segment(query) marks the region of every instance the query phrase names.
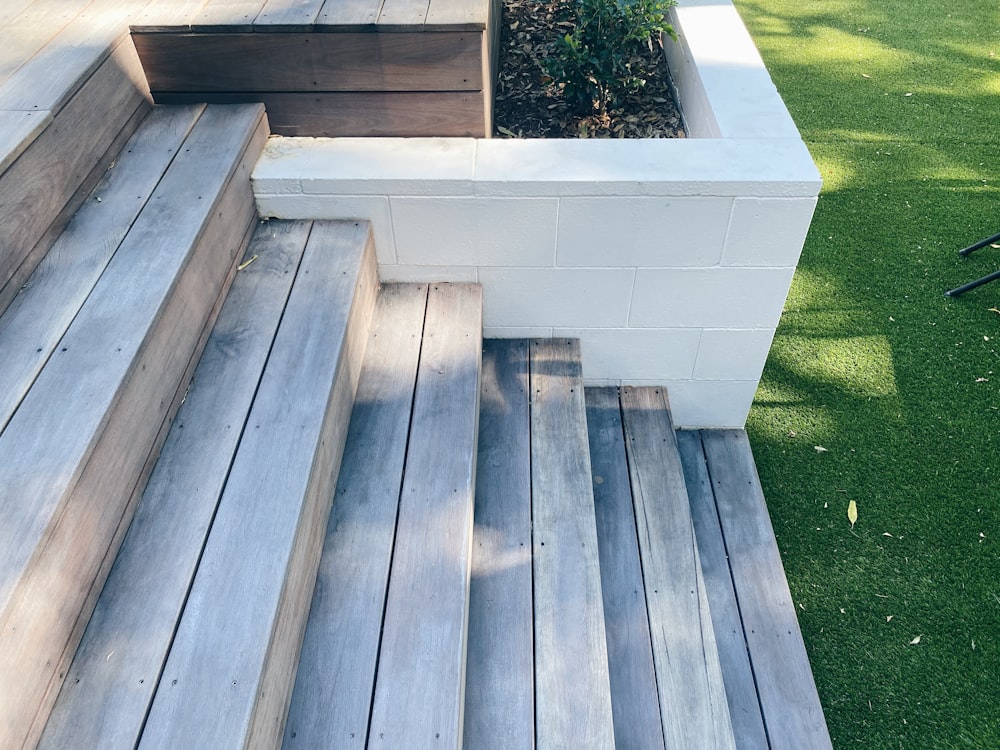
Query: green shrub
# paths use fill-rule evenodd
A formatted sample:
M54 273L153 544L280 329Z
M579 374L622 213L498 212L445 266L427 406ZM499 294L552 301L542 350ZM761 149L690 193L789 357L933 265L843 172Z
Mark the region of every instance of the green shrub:
M676 0L574 0L574 30L557 41L552 56L546 62L547 71L557 84L562 84L565 97L585 111L596 110L603 113L609 105L614 106L625 96L642 88L649 76L648 65L651 55L658 54L662 44L662 33L676 40L676 33L667 19L668 10L676 4Z

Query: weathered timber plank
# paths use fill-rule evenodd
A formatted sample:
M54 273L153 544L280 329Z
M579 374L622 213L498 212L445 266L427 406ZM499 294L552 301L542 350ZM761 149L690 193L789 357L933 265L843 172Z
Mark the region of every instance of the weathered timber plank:
M692 516L709 603L734 733L740 750L767 750L768 745L732 579L699 431L679 431L676 436L690 502Z
M4 428L95 285L202 111L201 106L156 109L129 142L113 168L106 171L92 198L74 217L35 270L29 281L0 318L0 349L8 355L0 372L0 433Z
M144 9L132 18L130 28L131 32L158 32L162 31L185 32L191 31L191 24L196 13L203 7L205 0L153 0Z
M626 456L618 388L586 388L587 422L589 439L607 640L610 683L616 745L625 748L663 749L664 744L638 540Z
M408 446L370 726L369 748L460 748L462 740L463 715L477 430L481 362L482 298L479 286L439 284L430 287Z
M535 652L536 666L536 735L538 748L581 747L597 749L615 747L598 550L579 341L563 339L535 339L530 342L531 443Z
M274 747L280 742L327 521L377 285L370 227L366 222L315 222L261 382L148 718L139 747Z
M746 433L741 430L703 431L702 440L742 620L769 742L772 748L831 748L831 743L789 590Z
M445 137L483 137L487 135L482 92L390 92L296 93L254 93L242 94L153 92L157 103L177 104L207 101L222 103L261 102L267 108L269 122L273 133L286 136L330 137Z
M621 399L636 522L659 691L660 709L665 746L669 748L735 748L734 738L684 479L663 389L623 387Z
M40 743L39 748L88 747L135 747L206 537L308 235L310 223L273 221L258 227L247 255L257 259L236 277L200 361L191 386L168 437L116 561L101 595Z
M285 730L284 748L364 748L366 743L406 449L427 296L427 285L384 285L379 292L329 522Z
M35 1L33 0L6 0L0 10L0 32L6 33L7 30L3 27L7 25L23 11Z
M493 340L484 343L479 428L465 707L464 746L484 750L531 750L534 746L534 678L531 549L531 493L528 380L528 346L525 340Z
M0 530L0 629L0 671L22 675L17 685L0 685L0 746L14 746L38 740L26 734L40 731L93 603L91 582L101 585L110 548L146 468L175 395L234 262L253 212L248 175L267 135L260 108L209 109L185 143L183 167L171 169L156 191L163 199L129 235L47 365L0 438L0 503L7 522ZM201 213L191 209L196 200L171 204L171 198L199 193L205 188ZM218 168L225 158L239 162Z
M137 34L133 37L148 76L150 90L160 92L302 92L361 91L478 91L482 89L481 34L473 32L408 33L346 33L210 34Z
M260 32L294 32L311 31L315 25L325 0L267 0L253 23L253 30Z
M96 154L102 154L137 110L144 105L145 99L133 83L130 72L121 67L133 60L138 67L137 57L118 53L94 74L53 121L0 177L0 214L6 218L0 225L0 288L4 288L32 249L71 199L94 165Z
M373 30L382 7L383 0L326 0L318 18L319 30Z
M48 110L31 112L15 111L0 111L0 175L28 148L37 137L52 121L52 114Z
M430 0L427 8L424 26L424 31L431 31L458 28L472 30L481 30L486 28L489 20L491 0Z
M396 32L407 31L414 31L421 32L426 19L427 12L429 5L429 0L383 0L376 27L390 29Z
M235 33L252 31L254 21L267 0L206 0L203 6L192 14L190 18L190 25L193 31L206 31L218 33Z
M2 92L2 84L20 67L42 48L83 10L83 3L66 3L59 0L37 0L7 23L2 30L4 43L0 47L0 92ZM0 108L6 108L6 104L0 95Z

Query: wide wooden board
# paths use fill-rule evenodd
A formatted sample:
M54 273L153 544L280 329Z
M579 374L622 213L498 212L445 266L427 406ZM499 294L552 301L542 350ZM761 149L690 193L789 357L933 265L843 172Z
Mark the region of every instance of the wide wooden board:
M702 440L743 623L768 737L772 748L815 748L825 750L832 746L803 641L747 437L743 430L703 431Z
M310 229L310 222L271 221L258 227L246 256L256 259L236 276L181 407L76 655L39 747L43 748L86 747L134 747L137 742L234 455Z
M384 285L379 291L330 516L282 744L287 748L365 748L395 531L427 295L427 285Z
M368 748L460 748L462 742L466 653L482 335L482 293L478 285L436 284L430 287L400 504L370 728Z
M17 111L0 111L0 175L28 148L37 136L52 122L52 113L46 110L29 112Z
M539 748L561 747L614 748L614 735L598 550L579 341L564 339L535 339L530 342L531 448L535 651L536 665L536 735Z
M464 746L484 750L531 750L534 746L534 679L531 547L531 490L528 375L528 343L523 340L491 340L484 342L479 429L465 708Z
M324 0L267 0L254 21L253 30L262 33L275 32L312 31L324 4Z
M587 422L589 439L608 650L609 672L616 745L620 747L657 749L663 750L663 736L644 585L625 447L618 387L586 388Z
M2 86L16 70L29 60L82 11L83 3L67 3L60 0L37 0L4 25L0 32L4 41L0 48L0 93ZM6 106L2 96L0 96L0 109Z

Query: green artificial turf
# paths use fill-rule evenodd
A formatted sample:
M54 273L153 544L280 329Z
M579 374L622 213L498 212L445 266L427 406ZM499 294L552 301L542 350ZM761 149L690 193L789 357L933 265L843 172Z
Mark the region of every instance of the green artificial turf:
M839 748L1000 748L1000 281L957 299L944 298L942 291L1000 268L1000 249L987 248L963 260L956 250L1000 231L1000 4L995 0L958 0L933 6L909 0L735 0L824 178L823 192L747 426L834 745ZM853 529L846 515L850 500L857 502L858 520Z

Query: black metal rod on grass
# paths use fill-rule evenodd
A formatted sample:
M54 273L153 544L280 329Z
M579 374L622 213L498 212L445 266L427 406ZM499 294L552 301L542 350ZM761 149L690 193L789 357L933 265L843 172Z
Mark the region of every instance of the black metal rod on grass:
M945 292L945 295L951 297L957 297L966 292L995 280L1000 279L1000 271L998 271L956 288Z
M1000 240L1000 232L979 242L963 249L959 251L959 255L965 257L975 251Z

